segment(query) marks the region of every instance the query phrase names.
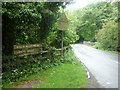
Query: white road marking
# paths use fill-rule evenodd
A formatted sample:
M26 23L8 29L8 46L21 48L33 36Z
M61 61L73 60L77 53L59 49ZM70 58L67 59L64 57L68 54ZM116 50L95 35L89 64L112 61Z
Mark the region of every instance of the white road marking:
M106 84L110 84L108 81Z
M112 61L115 63L120 64L120 63L116 61Z
M86 62L88 61L87 58L88 60L87 55L88 57L91 56L90 59L92 58L92 60L95 60L93 59L98 60L101 62L97 62L96 60L95 64L97 65L98 63L102 64L102 62L100 60L104 59L104 58L109 60L108 64L106 61L105 63L112 66L113 65L116 67L112 67L116 69L117 68L119 67L116 65L120 64L120 62L119 62L117 57L116 56L116 55L112 57L113 56L109 57L109 53L107 56L107 52L105 53L103 52L102 54L102 50L99 54L98 52L97 54L98 50L95 51L85 47L81 48L82 46L81 47L76 45L73 47L73 50L76 57L80 59L80 60L83 64L84 65L89 64L87 68L86 66L87 70L89 66L91 64ZM117 80L113 80L118 78L118 76L112 80L110 79L109 81L109 78L114 78L110 76L112 76L112 72L107 78L106 75L104 73L100 71L101 72L101 76L104 75L106 76L104 77L103 76L103 80L100 76L100 74L99 72L97 76L96 73L99 69L98 67L98 70L96 72L94 71L91 73L96 76L96 81L97 79L101 81L97 81L103 86L104 84L104 87L118 87L116 83ZM89 78L89 72L85 72L87 73L87 76L85 76ZM99 60L99 58L97 59L96 57L100 57L101 54L103 57L102 59L102 56ZM119 74L117 73L116 75L116 70L114 74L113 73L114 76ZM109 68L105 68L105 70L109 70ZM91 69L92 71L92 67L91 65Z
M90 77L90 75L88 71L87 72L88 80Z

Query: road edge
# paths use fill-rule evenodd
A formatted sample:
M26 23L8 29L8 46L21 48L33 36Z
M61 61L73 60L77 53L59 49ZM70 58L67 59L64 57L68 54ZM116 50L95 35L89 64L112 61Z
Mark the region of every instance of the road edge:
M85 88L106 88L99 84L99 83L91 72L89 72L89 69L84 65L85 64L81 62L79 58L75 57L78 59L76 60L79 60L81 64L82 64L85 69L87 73L87 78L89 79L89 83L87 87Z

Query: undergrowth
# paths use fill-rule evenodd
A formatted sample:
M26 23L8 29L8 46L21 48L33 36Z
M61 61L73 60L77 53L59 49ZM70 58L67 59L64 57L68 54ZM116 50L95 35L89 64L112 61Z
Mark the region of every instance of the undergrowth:
M91 46L94 48L106 51L113 53L118 54L120 55L120 52L111 50L112 49L106 48L108 49L103 48L100 44L95 44L97 45Z
M64 56L63 57L59 56L53 57L50 59L43 60L40 55L36 56L27 56L23 58L19 58L13 59L6 61L6 63L3 63L2 68L3 68L2 77L2 81L3 87L4 87L9 84L9 85L13 85L15 83L19 80L23 78L25 78L33 74L38 73L41 71L46 70L46 69L60 65L64 63L76 63L75 58L74 56L70 56L74 54L73 53L71 50L67 50L64 52Z

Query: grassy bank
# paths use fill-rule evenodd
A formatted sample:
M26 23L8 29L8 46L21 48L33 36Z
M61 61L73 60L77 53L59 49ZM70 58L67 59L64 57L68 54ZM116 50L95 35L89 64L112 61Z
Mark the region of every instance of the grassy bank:
M120 52L114 51L113 51L106 49L102 48L99 44L95 44L97 45L91 46L94 48L106 51L113 53L118 54L120 55Z
M86 77L87 77L86 72L81 64L76 64L78 65L74 64L65 64L58 66L59 67L52 68L46 71L41 74L42 78L46 79L45 80L44 82L40 83L36 86L33 88L85 88L87 85L88 81Z
M16 82L8 83L4 83L3 88L12 88L16 86L21 84L22 82L22 84L29 81L30 80L39 79L44 80L40 83L39 83L32 88L85 88L87 86L88 82L87 76L86 72L84 68L81 64L75 57L72 51L70 49L68 52L67 51L62 59L61 57L61 64L57 64L57 61L54 65L54 66L49 68L40 70L38 73L33 73L33 74L26 77L22 77L21 79L16 80Z

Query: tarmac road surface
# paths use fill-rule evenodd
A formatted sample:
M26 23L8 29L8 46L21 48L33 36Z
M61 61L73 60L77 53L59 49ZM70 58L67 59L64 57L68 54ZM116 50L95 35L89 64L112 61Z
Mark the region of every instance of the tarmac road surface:
M118 60L118 56L120 56L120 55L119 55L105 51L100 50L93 48L92 47L81 44L73 44L75 45L71 45L76 56L87 68L92 74L96 79L99 84L106 88L118 88L118 65L120 65L120 61Z

